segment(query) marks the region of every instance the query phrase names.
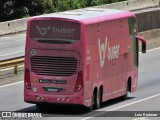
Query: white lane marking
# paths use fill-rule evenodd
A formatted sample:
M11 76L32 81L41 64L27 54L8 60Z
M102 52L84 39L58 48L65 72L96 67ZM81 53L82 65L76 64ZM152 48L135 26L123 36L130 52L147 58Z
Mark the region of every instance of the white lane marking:
M156 48L147 50L148 52L160 49L160 47L158 47Z
M14 85L22 83L24 83L24 81L21 81L17 82L5 85L0 86L0 88L2 88Z
M147 52L149 52L160 49L160 47L156 47L158 48L155 48L147 50ZM138 52L142 54L144 53L140 52Z
M25 52L24 49L23 51L19 51L11 53L0 55L0 57L7 56L19 53L21 53Z
M138 100L134 102L132 102L128 104L117 107L106 111L98 114L96 114L91 117L87 117L83 119L80 120L86 120L90 119L94 117L98 117L100 115L104 114L108 111L114 111L125 107L139 103L153 98L160 96L160 94L157 94L143 99ZM97 110L100 111L100 110L101 109Z
M142 117L133 119L131 120L151 120L149 118L145 117Z
M108 111L112 111L120 109L125 107L128 106L138 103L151 99L156 97L160 96L160 94L158 94L151 96L137 101L124 105L120 106L119 107L108 110Z

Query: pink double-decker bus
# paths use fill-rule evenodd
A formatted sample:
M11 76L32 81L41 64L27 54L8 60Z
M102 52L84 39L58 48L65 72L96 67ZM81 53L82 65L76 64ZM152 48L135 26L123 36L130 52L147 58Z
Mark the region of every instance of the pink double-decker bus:
M30 103L35 103L39 109L46 103L63 104L72 104L85 106L90 110L99 108L102 102L119 97L126 98L128 92L135 92L137 88L138 74L138 64L139 40L142 44L142 53L146 53L146 43L145 39L137 35L137 27L136 18L134 14L128 11L125 11L109 9L87 8L57 13L50 14L29 19L27 29L25 56L24 101Z

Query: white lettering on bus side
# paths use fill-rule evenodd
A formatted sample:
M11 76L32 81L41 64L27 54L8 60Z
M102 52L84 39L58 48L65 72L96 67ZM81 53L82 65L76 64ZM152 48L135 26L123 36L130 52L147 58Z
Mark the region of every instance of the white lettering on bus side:
M73 34L75 30L74 28L58 28L54 26L43 27L39 27L37 24L36 27L38 31L40 34L40 35L44 35L43 36L47 35L47 34L51 29L53 33L59 33L62 34L60 33L65 34Z
M118 59L119 53L120 45L116 45L111 47L109 47L109 42L108 44L108 61L116 59Z
M103 68L105 61L106 49L107 51L106 47L108 47L108 57L108 61L116 59L118 59L119 55L119 53L120 45L115 45L110 47L107 36L106 35L105 43L101 43L100 37L98 40L99 51L100 61L100 66ZM108 42L108 46L107 45Z
M104 66L105 58L106 49L108 38L106 37L105 43L101 43L100 38L98 40L99 51L100 61L100 66L103 67Z

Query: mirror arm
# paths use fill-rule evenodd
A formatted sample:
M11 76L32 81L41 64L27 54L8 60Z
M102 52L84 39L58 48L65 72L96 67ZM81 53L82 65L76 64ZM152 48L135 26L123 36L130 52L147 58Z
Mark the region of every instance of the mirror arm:
M146 44L146 40L142 37L141 36L137 36L135 37L143 43L141 44Z
M146 53L146 42L145 38L144 38L140 36L136 36L136 39L141 41L142 45L142 53Z

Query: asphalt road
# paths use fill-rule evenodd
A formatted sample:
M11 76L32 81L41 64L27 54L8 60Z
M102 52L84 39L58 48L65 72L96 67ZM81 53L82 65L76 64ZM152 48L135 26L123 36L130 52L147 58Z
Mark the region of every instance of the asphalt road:
M6 80L9 79L17 80L20 82L18 83L13 83L5 85L0 86L0 111L15 111L28 113L33 112L38 112L42 113L43 116L49 116L51 117L41 118L36 118L39 120L43 119L47 120L54 119L79 119L83 120L94 119L115 120L149 120L159 120L160 118L160 117L144 117L146 116L141 117L139 116L141 112L138 111L150 111L151 113L155 113L151 111L156 111L156 115L160 114L160 56L159 51L160 53L160 48L157 49L148 51L145 55L140 53L139 74L138 90L134 93L129 95L128 99L124 101L118 99L112 100L107 102L102 105L101 109L88 113L83 110L82 108L73 106L51 106L42 111L39 111L34 104L29 104L24 102L23 99L23 74L20 74L16 76L9 78L5 78ZM111 112L109 114L109 111L113 111ZM119 117L121 118L116 118Z
M25 42L25 38L26 34L24 33L20 33L18 34L13 34L5 36L0 37L0 61L3 60L9 59L17 57L24 56Z

